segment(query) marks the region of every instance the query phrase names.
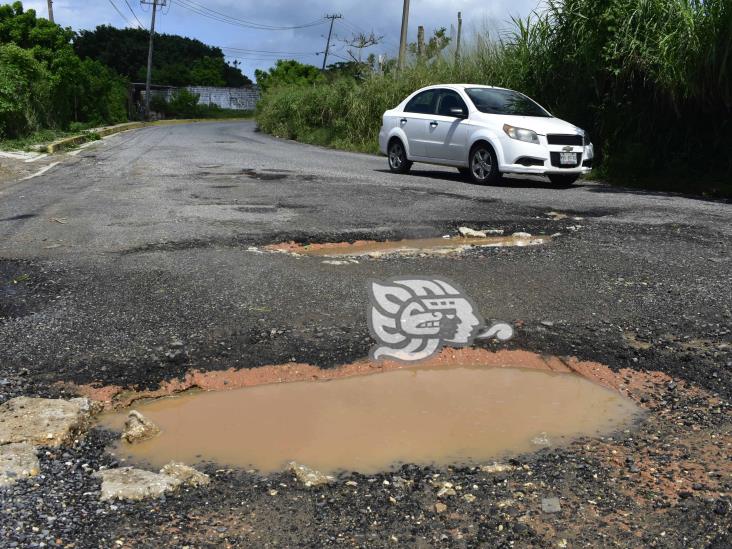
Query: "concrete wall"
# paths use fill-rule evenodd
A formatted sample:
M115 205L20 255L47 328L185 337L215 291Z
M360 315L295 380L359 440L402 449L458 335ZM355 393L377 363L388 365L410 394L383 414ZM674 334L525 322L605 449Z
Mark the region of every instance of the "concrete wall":
M260 96L259 88L255 86L243 88L213 87L201 86L187 86L184 88L193 93L199 95L199 104L210 105L216 105L224 109L243 110L254 110L257 102ZM151 96L156 96L163 97L169 102L177 88L172 88L152 90ZM145 92L141 91L141 96L144 101Z
M186 88L191 92L199 95L199 104L205 104L209 105L214 104L224 109L245 110L253 110L260 96L259 87L255 86L248 88L205 87L203 86L187 86Z

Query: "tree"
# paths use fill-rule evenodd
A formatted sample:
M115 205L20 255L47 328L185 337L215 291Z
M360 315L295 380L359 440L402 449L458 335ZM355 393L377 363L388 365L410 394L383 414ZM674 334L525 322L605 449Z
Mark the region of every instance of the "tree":
M447 30L444 26L433 31L433 34L425 45L424 57L428 60L435 58L450 44L451 38L447 34ZM409 43L409 51L414 54L417 54L418 50L418 43Z
M287 85L311 85L323 79L322 73L317 67L300 63L294 60L278 60L273 68L267 71L259 70L255 71L256 80L261 89L264 91L280 86Z
M373 31L369 34L361 32L353 35L351 38L342 40L348 47L347 52L354 62L355 61L361 64L362 58L362 53L364 49L377 45L382 42L384 36L377 36ZM353 53L355 49L357 53Z
M220 48L209 46L198 40L180 36L156 33L155 42L155 54L153 60L153 83L173 86L204 85L240 87L252 84L251 80L244 75L238 67L227 64L223 52ZM110 26L102 25L93 30L82 30L73 42L78 56L97 60L114 69L120 74L132 80L145 81L149 31L142 29L118 29Z

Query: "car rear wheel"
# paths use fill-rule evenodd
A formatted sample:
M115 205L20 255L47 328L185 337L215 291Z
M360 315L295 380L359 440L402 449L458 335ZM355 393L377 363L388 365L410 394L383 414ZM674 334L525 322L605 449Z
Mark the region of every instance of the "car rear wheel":
M559 186L564 186L568 187L575 183L580 176L577 174L566 174L568 175L560 174L551 174L548 176L552 184Z
M498 164L496 156L491 146L485 143L478 143L472 148L469 158L469 175L474 182L480 184L495 184L500 181L501 175L498 169Z
M404 146L399 139L395 139L389 144L388 151L388 159L389 167L391 172L404 174L409 172L413 163L408 160Z

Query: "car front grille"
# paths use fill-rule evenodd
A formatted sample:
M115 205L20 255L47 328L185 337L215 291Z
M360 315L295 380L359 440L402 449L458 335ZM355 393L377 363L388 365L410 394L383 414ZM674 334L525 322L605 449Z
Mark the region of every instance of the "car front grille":
M574 168L580 166L582 162L582 154L577 152L577 162L574 164L560 164L560 152L550 152L551 165L555 167L564 168Z
M583 136L577 134L573 135L555 134L547 134L547 140L549 145L559 145L582 146L583 144Z

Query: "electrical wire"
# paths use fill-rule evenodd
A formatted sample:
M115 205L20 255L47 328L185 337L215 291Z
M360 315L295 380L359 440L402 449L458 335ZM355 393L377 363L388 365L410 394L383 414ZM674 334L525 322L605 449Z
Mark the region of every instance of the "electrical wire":
M290 30L307 28L322 25L326 20L323 18L300 25L284 26L277 26L258 23L229 15L209 8L191 0L177 0L179 5L192 12L207 18L237 26L261 30Z
M129 9L133 16L137 22L139 27L143 29L146 28L140 21L133 9L129 3L128 0L124 0L125 3Z
M108 0L109 2L122 19L124 20L126 24L130 26L134 26L127 18L112 0Z

